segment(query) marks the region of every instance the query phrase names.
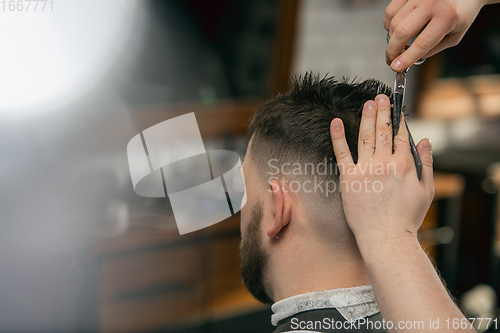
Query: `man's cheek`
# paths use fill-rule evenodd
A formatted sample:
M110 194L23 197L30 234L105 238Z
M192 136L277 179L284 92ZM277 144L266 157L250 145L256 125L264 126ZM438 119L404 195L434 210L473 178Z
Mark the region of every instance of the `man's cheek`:
M242 234L246 234L250 223L251 223L251 209L245 209L241 211L241 228ZM250 205L247 206L250 207Z
M248 214L247 209L243 208L242 208L240 212L240 234L243 236L244 231L246 227L248 219L247 214Z
M248 187L244 186L244 190L243 190L244 192L241 203L241 211L243 212L244 207L246 206L247 200L247 188Z

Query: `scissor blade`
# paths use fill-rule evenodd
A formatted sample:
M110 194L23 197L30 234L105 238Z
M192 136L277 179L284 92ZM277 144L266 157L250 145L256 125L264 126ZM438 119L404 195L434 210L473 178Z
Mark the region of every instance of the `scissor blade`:
M396 136L398 132L400 124L400 119L402 110L404 103L405 88L406 84L406 79L405 72L397 72L394 85L394 103L392 115L393 132L393 136Z
M419 154L417 149L410 131L405 118L405 120L404 118L405 124L408 134L410 145L411 150L416 168L417 174L419 181L421 180L422 168L423 168L422 161Z
M393 137L395 137L398 133L399 128L400 124L401 112L403 104L404 95L400 93L396 92L394 94L394 104L392 118L393 133Z

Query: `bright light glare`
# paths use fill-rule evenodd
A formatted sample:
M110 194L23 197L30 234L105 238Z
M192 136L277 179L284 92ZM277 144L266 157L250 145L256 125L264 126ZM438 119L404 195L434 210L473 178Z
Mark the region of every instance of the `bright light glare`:
M0 117L19 118L40 114L63 106L80 97L98 82L114 62L122 49L131 30L137 8L116 0L64 0L40 1L35 11L35 0L27 7L29 0L12 1L5 0L5 8L0 2ZM8 8L11 2L17 4L21 2L24 6L21 12L17 7L13 12Z

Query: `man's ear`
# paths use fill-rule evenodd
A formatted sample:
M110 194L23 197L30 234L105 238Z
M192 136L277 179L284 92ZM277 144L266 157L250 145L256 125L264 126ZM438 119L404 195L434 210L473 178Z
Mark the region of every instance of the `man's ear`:
M291 202L286 190L281 185L277 180L271 180L270 185L271 190L273 195L274 207L274 219L271 225L268 229L267 232L268 237L272 238L276 236L290 221L291 215Z

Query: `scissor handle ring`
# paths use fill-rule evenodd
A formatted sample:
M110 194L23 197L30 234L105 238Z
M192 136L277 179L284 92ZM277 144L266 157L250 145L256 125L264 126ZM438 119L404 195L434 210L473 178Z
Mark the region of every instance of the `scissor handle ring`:
M427 58L423 57L425 58L422 58L418 60L414 63L414 65L418 65L416 66L423 64ZM388 44L390 40L389 33L389 32L387 32L386 39L386 40ZM407 50L410 46L411 45L406 45L406 46L403 52Z

